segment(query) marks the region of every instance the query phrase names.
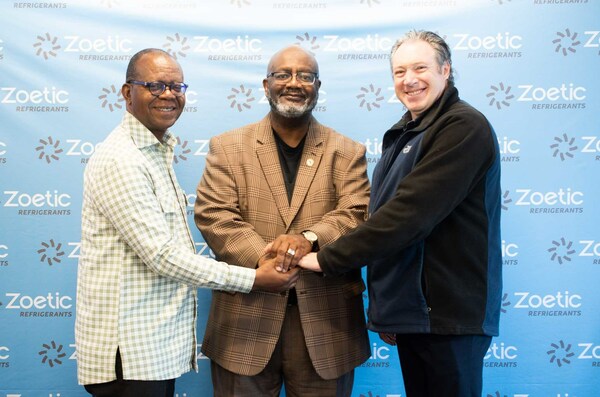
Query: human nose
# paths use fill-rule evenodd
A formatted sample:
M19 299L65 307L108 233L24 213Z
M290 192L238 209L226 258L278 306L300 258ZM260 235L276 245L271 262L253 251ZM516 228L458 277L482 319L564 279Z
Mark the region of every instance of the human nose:
M416 78L416 72L411 69L407 69L403 77L403 80L404 84L408 85L412 85L416 83L417 79Z
M290 78L286 85L300 86L302 85L299 80L297 76L297 73L292 73Z
M169 85L165 85L165 87L163 91L159 96L169 96L176 97L175 93L172 91L170 86ZM168 94L167 95L167 90L170 93Z

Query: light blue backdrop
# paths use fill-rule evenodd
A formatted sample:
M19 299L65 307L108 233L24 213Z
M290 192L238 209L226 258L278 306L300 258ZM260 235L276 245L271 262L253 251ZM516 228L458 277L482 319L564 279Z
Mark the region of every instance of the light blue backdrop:
M125 107L119 92L129 58L141 48L160 47L175 55L183 66L189 89L186 110L173 130L180 138L175 167L181 184L190 195L190 224L202 255L211 255L192 221L193 194L204 165L208 139L219 132L260 119L268 110L261 83L269 57L285 44L297 43L314 52L320 64L322 87L315 115L321 121L367 145L371 171L379 158L382 133L403 114L402 105L395 99L389 69L388 52L394 40L409 28L433 30L444 36L452 48L456 82L462 97L486 114L496 129L502 151L504 204L503 227L505 285L500 337L495 338L485 363L484 397L592 397L600 395L600 235L599 231L600 105L600 6L597 0L213 0L103 0L58 2L33 0L29 2L2 1L0 11L0 396L34 397L85 396L76 381L76 353L73 333L77 258L79 253L82 173L89 156L122 116ZM396 353L371 333L373 357L357 370L353 397L405 396ZM212 395L208 359L199 355L200 373L189 373L176 383L178 397ZM200 290L198 336L201 340L211 293Z

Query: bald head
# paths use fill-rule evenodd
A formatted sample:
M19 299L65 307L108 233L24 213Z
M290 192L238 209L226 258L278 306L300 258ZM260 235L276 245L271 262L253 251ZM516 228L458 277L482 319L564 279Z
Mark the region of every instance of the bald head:
M319 72L317 60L312 54L300 46L298 45L290 45L280 50L273 55L270 60L267 69L267 73L278 71L281 64L289 64L289 60L293 59L300 60L305 64L310 66L311 70L308 70L318 75Z
M155 48L147 48L140 51L133 55L129 62L126 73L126 81L139 79L139 70L138 65L141 59L148 55L152 55L154 57L162 57L168 59L177 64L180 69L181 69L176 59L171 55L167 52L163 50Z

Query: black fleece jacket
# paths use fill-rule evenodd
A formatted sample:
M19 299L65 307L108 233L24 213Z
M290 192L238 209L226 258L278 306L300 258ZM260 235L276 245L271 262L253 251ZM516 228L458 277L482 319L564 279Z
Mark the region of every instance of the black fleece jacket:
M500 160L497 139L491 125L481 113L460 99L456 88L450 83L443 94L423 116L411 121L409 112L384 135L382 156L374 171L371 196L371 216L365 223L318 252L318 262L326 275L338 275L366 265L369 294L369 328L376 332L498 335L502 284L501 273L502 264L500 226L501 197L500 180Z

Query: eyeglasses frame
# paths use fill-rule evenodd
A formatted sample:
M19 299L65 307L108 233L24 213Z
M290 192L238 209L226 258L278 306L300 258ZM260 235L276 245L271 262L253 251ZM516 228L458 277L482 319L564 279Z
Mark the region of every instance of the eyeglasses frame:
M168 87L171 93L175 96L180 97L184 96L186 91L189 86L185 83L170 83L168 84L161 81L155 81L149 82L134 80L129 80L125 83L130 84L137 85L146 87L151 94L152 95L158 97L163 94ZM158 83L164 85L163 91L157 94L152 92L149 86L151 84L156 84ZM184 91L178 92L173 90L173 86L180 85Z
M294 73L285 71L274 71L276 72L271 72L267 74L266 78L272 77L276 74L281 73L285 73L290 74L290 76L289 80L277 82L286 84L290 82L294 78L296 78L296 81L300 83L302 85L306 85L310 86L315 84L319 77L319 74L314 72L310 72L300 71ZM297 78L298 73L306 74L310 74L314 77L313 81L309 83L301 81Z

